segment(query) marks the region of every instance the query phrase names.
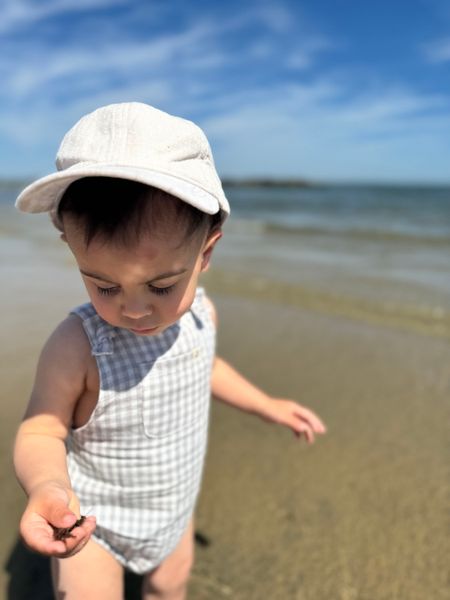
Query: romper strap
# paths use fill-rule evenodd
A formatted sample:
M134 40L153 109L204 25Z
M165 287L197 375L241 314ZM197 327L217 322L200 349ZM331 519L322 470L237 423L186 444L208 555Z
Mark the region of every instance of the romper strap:
M82 324L91 345L93 356L114 354L114 339L116 335L115 328L99 317L91 303L86 303L71 310L70 314L75 314L82 320Z

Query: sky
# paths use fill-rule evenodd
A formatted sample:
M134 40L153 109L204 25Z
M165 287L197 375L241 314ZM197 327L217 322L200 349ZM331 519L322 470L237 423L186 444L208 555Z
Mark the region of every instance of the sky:
M3 0L0 28L0 178L34 178L54 171L54 156L64 133L85 113L112 102L141 101L196 122L205 130L212 147L217 168L222 177L303 178L314 181L346 181L450 184L450 3L446 0L228 0L224 2L195 0Z

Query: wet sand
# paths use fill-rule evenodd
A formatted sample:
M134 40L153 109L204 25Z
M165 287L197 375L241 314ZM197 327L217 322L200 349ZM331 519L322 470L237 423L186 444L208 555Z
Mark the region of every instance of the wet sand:
M275 394L294 397L317 410L325 420L330 431L311 448L297 442L288 433L219 405L214 407L209 458L198 515L198 528L214 541L208 549L200 548L192 588L192 599L231 597L236 599L281 598L308 600L350 599L367 600L443 600L449 598L448 583L449 568L448 503L450 497L448 425L450 413L448 404L450 349L448 342L284 307L229 298L218 302L224 314L220 346L223 353L263 386ZM236 335L240 340L238 347L232 342Z
M329 433L309 448L288 432L215 402L213 406L209 448L204 481L197 513L197 558L190 588L189 600L280 598L288 600L449 600L449 566L448 503L450 496L448 424L450 415L450 343L446 337L424 335L419 332L283 302L261 292L251 297L237 287L227 294L210 273L211 288L220 316L219 351L245 374L273 394L295 398L317 411L328 425ZM10 600L50 599L47 561L28 553L18 543L17 531L24 498L12 474L10 454L14 433L27 400L39 349L50 331L72 305L84 300L84 294L66 255L43 239L39 245L18 245L11 260L2 269L2 281L9 282L0 300L2 313L0 363L2 379L1 459L0 466L3 523L0 549L3 566L0 597ZM136 598L137 578L128 578L128 599Z

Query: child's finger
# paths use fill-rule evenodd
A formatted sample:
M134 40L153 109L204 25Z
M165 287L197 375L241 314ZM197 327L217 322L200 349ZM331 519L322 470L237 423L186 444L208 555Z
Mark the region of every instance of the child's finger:
M74 512L69 509L67 505L61 504L53 504L50 508L48 512L45 517L52 526L56 528L67 528L72 526L77 522L77 517Z
M70 532L70 536L59 540L54 537L54 530L50 539L42 540L42 546L45 550L45 554L62 558L68 557L73 555L80 551L85 546L89 539L95 528L95 517L88 517L81 525L76 527Z
M294 429L294 431L297 437L300 438L303 436L306 438L307 443L313 443L315 439L314 433L313 431L307 424L303 423L299 424L297 423Z
M86 545L95 529L96 525L95 517L87 517L81 524L70 531L70 536L63 539L62 541L65 547L63 552L59 554L60 558L71 556L78 552Z
M48 486L48 487L38 491L30 500L27 511L29 522L42 520L50 524L54 527L63 528L71 527L77 520L78 502L72 502L75 506L69 507L71 499L66 490L55 486Z
M307 421L316 433L326 433L326 428L324 424L318 416L312 411L304 407L298 405L296 412L297 415L304 420Z
M26 545L35 551L47 555L52 554L53 551L60 552L64 551L64 547L59 544L54 548L53 528L40 516L31 514L33 515L25 515L21 522L20 527L21 535Z
M56 556L61 557L68 556L77 552L86 544L95 527L95 517L87 517L82 524L70 531L67 537L58 539L55 535L55 527L40 515L36 513L25 513L20 526L21 534L24 541L32 550L48 556ZM73 522L68 527L70 528Z

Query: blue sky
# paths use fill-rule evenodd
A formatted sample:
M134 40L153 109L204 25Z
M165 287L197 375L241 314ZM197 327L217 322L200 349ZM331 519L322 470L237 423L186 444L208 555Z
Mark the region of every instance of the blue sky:
M0 32L0 177L40 176L52 171L54 157L62 135L81 115L107 103L134 100L143 101L197 122L209 137L221 176L301 177L325 181L450 182L450 3L445 0L277 0L209 2L201 0L3 0Z

